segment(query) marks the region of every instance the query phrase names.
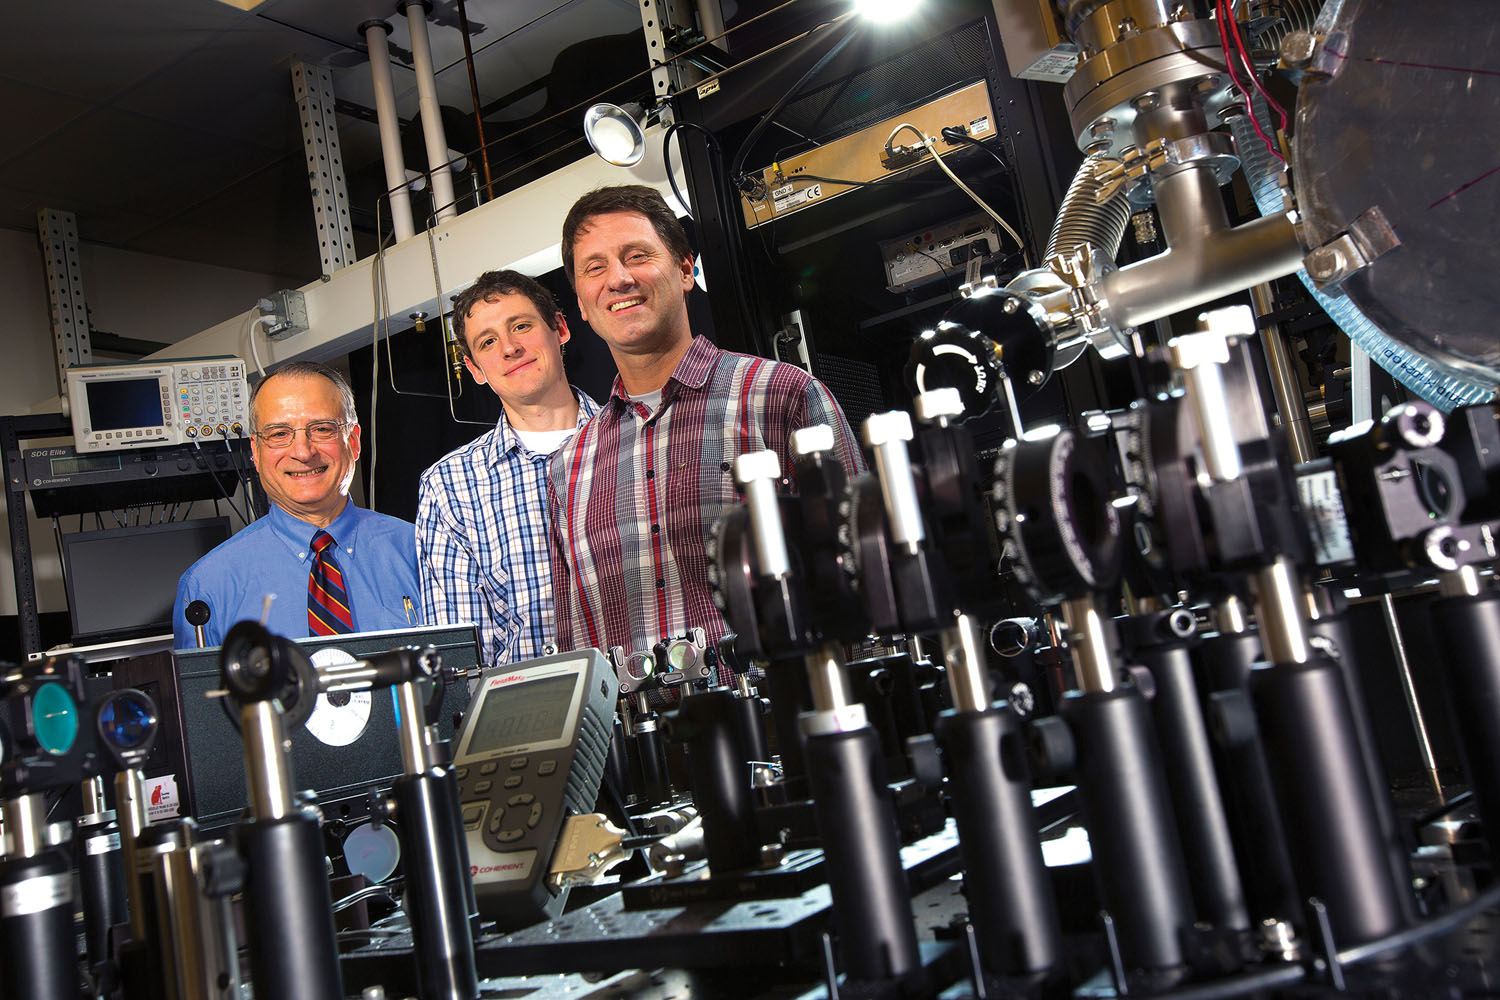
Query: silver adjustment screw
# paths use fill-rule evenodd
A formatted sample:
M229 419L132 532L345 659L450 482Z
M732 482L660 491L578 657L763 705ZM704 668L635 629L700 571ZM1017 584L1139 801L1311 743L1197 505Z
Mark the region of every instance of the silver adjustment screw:
M892 540L913 550L925 539L925 529L921 516L907 443L914 437L910 417L905 411L891 411L870 415L863 427L863 442L873 451Z
M734 473L736 481L745 493L755 545L761 573L774 578L783 578L789 573L790 564L776 491L781 472L778 456L770 449L739 455L734 460Z
M1316 281L1328 281L1335 277L1343 268L1343 256L1336 248L1326 246L1315 249L1305 258L1304 263L1309 275Z
M1310 66L1317 52L1318 40L1311 32L1299 29L1291 32L1282 39L1279 51L1280 61L1289 68L1302 69Z
M962 416L964 411L961 394L955 387L941 387L919 394L914 401L914 408L917 419L921 422L946 424L948 420Z
M833 451L835 444L833 429L829 425L821 424L798 429L791 433L790 442L793 455L798 458Z

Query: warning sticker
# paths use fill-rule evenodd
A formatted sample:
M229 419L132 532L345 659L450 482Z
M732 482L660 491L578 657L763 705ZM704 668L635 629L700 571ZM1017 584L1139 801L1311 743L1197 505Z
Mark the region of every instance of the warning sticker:
M1070 43L1059 43L1021 72L1016 74L1017 78L1065 83L1071 78L1078 64L1079 52L1077 46Z
M802 206L814 200L821 198L823 193L820 184L815 184L795 190L783 196L779 195L774 198L773 210L776 215ZM785 191L784 187L777 191Z
M1338 488L1336 473L1331 469L1299 475L1297 482L1299 498L1309 517L1316 562L1320 565L1330 565L1352 561L1354 556L1344 505Z
M180 812L180 800L175 775L168 774L163 776L145 779L145 788L148 807L148 820L153 823L178 816Z
M990 131L990 119L986 116L975 119L968 124L968 130L971 136L981 135Z

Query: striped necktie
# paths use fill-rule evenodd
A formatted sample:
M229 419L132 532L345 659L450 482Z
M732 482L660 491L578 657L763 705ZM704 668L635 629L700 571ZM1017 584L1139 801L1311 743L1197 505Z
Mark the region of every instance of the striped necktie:
M311 636L337 635L353 632L352 616L341 570L331 551L336 543L326 531L319 530L312 539L311 545L314 555L308 583L308 622Z

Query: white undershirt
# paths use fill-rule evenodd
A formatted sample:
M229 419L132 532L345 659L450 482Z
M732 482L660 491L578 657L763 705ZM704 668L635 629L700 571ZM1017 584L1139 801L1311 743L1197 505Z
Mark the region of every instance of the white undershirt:
M629 396L631 400L640 404L647 410L648 414L654 414L660 405L662 400L664 387L649 393Z
M513 427L516 436L529 452L539 455L549 455L554 453L576 432L576 427L547 431L531 431Z

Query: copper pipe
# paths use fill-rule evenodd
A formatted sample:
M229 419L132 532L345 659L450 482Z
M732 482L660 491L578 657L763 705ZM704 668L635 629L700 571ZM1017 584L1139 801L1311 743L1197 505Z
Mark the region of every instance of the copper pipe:
M475 72L475 67L465 6L465 0L457 0L457 10L459 19L467 72L471 93L485 185L485 201L493 200L493 184L481 111L481 105Z

